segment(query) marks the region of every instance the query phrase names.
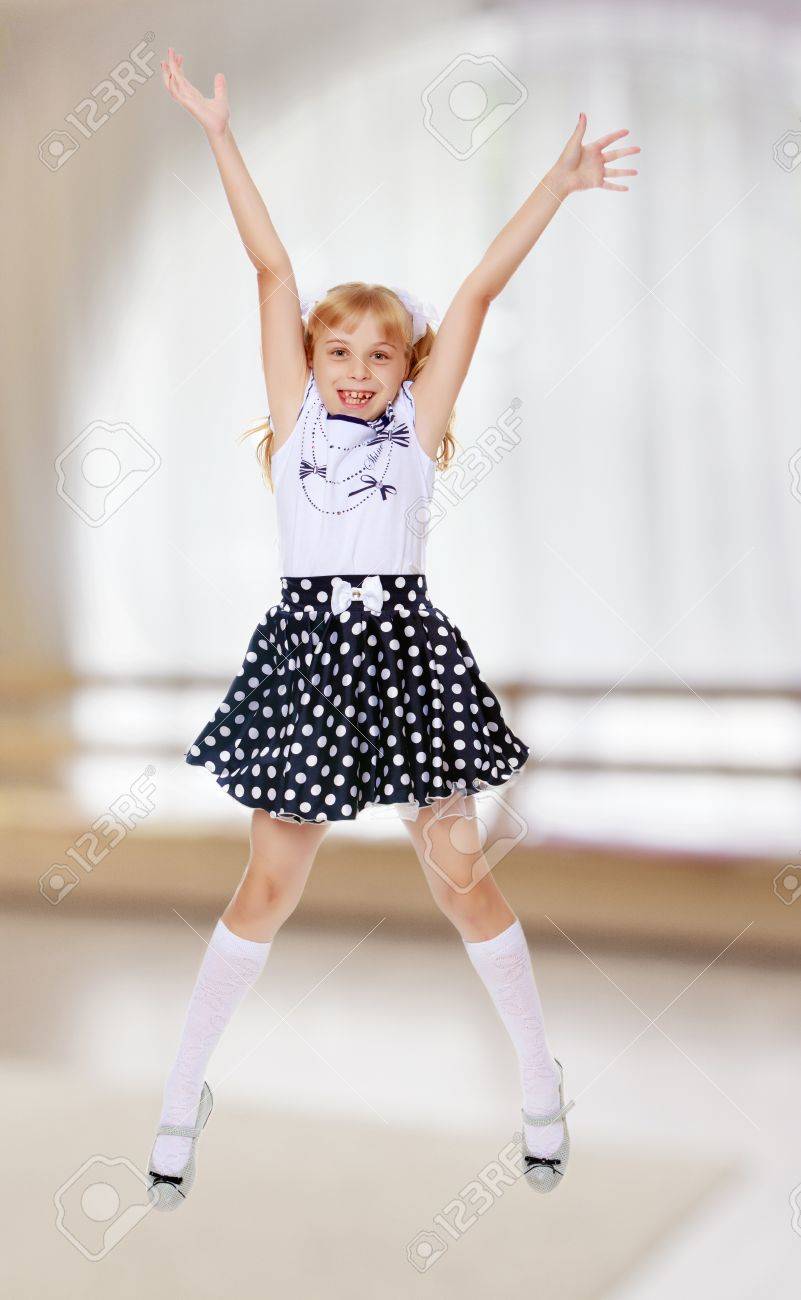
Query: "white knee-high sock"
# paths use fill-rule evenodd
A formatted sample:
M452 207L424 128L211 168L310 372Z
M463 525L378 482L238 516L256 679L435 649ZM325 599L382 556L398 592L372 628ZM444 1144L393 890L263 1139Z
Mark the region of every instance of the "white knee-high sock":
M463 941L469 957L488 991L513 1043L519 1062L524 1108L534 1115L546 1114L559 1109L559 1072L548 1045L545 1030L543 1012L525 936L519 918L515 919L509 927L494 937L483 941ZM563 1124L561 1120L546 1126L524 1125L526 1142L531 1153L547 1157L555 1153L563 1138Z
M192 1124L197 1113L207 1065L214 1049L238 1005L264 968L273 941L259 942L246 939L234 934L220 918L217 922L201 964L187 1010L177 1056L165 1083L160 1124ZM153 1169L165 1174L177 1174L186 1162L190 1148L190 1139L172 1135L159 1135L156 1140L153 1152Z

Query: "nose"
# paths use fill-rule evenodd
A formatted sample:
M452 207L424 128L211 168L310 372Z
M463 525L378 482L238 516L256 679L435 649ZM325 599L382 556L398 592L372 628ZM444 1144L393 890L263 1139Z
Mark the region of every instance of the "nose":
M359 358L352 357L350 371L350 376L352 380L357 381L365 380L369 375L369 369L366 364L360 361Z

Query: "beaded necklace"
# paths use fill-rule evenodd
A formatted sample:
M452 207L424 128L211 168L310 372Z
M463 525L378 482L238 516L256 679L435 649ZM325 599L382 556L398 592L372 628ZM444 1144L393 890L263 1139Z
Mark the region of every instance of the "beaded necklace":
M385 411L375 419L362 421L349 416L339 417L364 425L365 431L373 434L365 443L350 447L331 442L328 433L328 413L318 393L315 401L307 411L303 426L299 478L306 499L318 512L329 515L340 515L351 512L379 493L383 501L396 493L396 487L385 481L395 446L405 447L409 446L409 431L406 425L397 425L393 404L388 402ZM355 470L339 479L328 479L327 471L332 451L348 452L357 450L361 445L365 452L362 464ZM340 487L359 479L359 484L348 491L346 499L357 498L351 503L328 509L313 498L316 478L322 479L326 487ZM322 495L330 496L324 489L319 489ZM382 462L380 473L377 467Z

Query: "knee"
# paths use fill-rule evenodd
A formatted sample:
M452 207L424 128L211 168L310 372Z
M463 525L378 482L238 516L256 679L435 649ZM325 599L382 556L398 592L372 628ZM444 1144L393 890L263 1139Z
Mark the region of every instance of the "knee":
M265 911L276 910L282 906L286 900L287 894L286 884L276 876L260 867L249 864L246 875L246 879L249 887L248 893L253 906Z
M250 859L232 903L239 917L250 922L257 922L272 919L278 924L287 918L297 905L300 895L286 880L257 860Z
M458 931L474 933L492 914L496 907L495 891L484 887L484 882L479 882L471 888L464 890L455 889L443 883L434 891L434 898L440 910L455 927Z

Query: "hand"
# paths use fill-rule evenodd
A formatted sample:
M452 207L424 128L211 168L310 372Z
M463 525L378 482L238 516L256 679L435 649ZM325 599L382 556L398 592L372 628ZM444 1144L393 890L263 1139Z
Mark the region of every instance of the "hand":
M587 124L585 113L580 113L578 123L553 169L552 176L558 185L561 198L575 191L599 188L628 192L629 186L614 183L607 178L636 175L637 169L625 169L609 167L609 163L619 158L641 152L639 145L606 152L610 144L628 134L628 129L621 129L587 144L582 143Z
M180 104L198 121L208 135L222 135L227 128L230 116L225 76L221 73L216 74L214 81L214 96L210 99L205 98L184 75L182 70L183 56L178 54L170 47L168 51L168 60L160 64L165 85L174 100Z

